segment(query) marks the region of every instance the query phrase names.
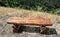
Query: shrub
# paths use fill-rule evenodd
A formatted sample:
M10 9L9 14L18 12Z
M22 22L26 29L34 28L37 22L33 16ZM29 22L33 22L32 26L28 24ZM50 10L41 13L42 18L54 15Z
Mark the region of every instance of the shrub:
M17 7L25 9L27 9L32 10L30 9L34 10L38 10L41 11L39 10L46 11L52 11L52 12L58 8L60 8L60 0L0 0L0 6L11 7Z

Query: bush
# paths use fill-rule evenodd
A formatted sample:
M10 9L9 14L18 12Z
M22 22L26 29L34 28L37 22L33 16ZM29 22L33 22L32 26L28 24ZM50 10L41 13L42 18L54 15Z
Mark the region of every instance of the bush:
M10 7L14 7L12 8L16 7L23 8L23 9L27 9L31 10L31 9L35 10L39 10L40 12L40 10L45 11L52 11L52 12L58 8L60 8L60 0L0 0L0 6Z

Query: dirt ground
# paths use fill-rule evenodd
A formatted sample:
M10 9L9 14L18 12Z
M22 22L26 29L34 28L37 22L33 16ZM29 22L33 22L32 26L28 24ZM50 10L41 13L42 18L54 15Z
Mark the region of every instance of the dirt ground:
M60 22L59 24L60 20L59 22L60 16L52 15L51 17L51 14L47 14L46 12L46 14L39 12L41 13L32 11L26 10L28 11L24 10L20 10L18 11L17 9L17 12L14 8L13 10L9 8L9 9L4 8L0 8L1 9L0 12L0 37L60 37ZM7 23L7 19L10 17L14 17L12 16L23 17L28 17L32 18L30 17L39 18L50 18L52 22L53 25L48 27L47 28L46 34L41 34L39 31L39 26L30 26L32 25L28 26L23 26L24 28L23 27L23 32L21 33L13 33L12 30L13 32L12 25L8 24ZM48 15L49 15L49 16L48 17Z

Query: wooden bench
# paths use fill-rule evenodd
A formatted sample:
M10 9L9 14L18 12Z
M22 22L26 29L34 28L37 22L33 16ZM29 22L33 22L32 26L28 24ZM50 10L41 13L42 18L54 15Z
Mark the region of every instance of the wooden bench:
M8 24L13 24L13 29L14 27L13 32L17 32L19 27L23 25L33 25L40 26L40 31L41 33L45 33L46 27L47 26L52 26L51 20L48 18L27 18L15 17L10 17L7 21Z

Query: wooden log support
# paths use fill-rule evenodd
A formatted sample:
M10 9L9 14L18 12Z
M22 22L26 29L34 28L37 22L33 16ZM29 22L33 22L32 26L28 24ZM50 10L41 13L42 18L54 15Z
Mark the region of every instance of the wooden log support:
M13 32L18 32L18 25L15 24L11 27L13 27Z
M20 28L22 25L19 25L13 24L12 28L13 26L13 32L16 33L14 32L18 33ZM22 32L20 29L20 34Z
M7 22L9 24L13 24L13 26L14 30L12 31L17 32L18 32L19 27L23 25L32 25L41 26L40 31L41 33L45 33L46 29L46 26L52 26L51 20L48 18L27 18L15 17L10 17Z
M42 26L40 27L40 31L43 35L43 33L46 33L46 26Z

